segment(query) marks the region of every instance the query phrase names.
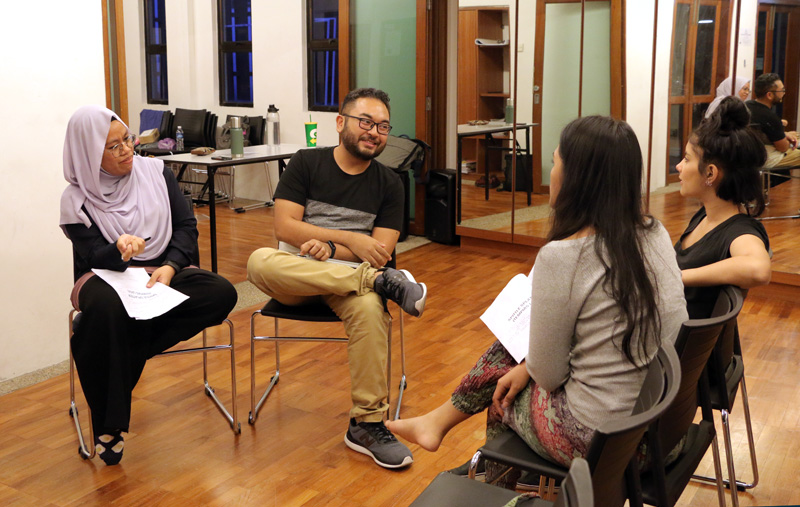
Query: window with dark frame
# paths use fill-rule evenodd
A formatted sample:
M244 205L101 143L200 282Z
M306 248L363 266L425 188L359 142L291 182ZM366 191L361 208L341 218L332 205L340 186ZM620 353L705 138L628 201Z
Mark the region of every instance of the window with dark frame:
M338 112L339 101L338 70L338 9L339 0L306 0L306 4L308 16L307 23L308 97L309 111L327 111Z
M147 103L152 104L168 104L167 55L165 9L165 0L144 0L144 29Z
M220 105L227 106L253 107L253 73L251 0L218 0L218 34Z

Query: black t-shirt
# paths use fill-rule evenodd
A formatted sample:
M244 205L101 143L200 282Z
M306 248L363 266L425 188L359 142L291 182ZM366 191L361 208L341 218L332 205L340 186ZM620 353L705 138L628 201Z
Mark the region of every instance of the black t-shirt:
M750 234L760 238L769 250L769 239L763 225L757 220L745 214L736 214L710 231L698 241L686 249L681 248L683 241L698 225L706 215L705 208L700 208L690 221L687 227L675 245L677 260L680 270L702 267L731 257L730 246L733 241L740 236ZM721 286L711 286L709 287L685 287L684 291L690 319L708 318L713 310Z
M404 190L399 176L374 159L362 174L352 175L343 172L335 161L332 148L317 148L298 151L290 160L277 186L274 198L292 201L304 207L303 221L323 228L350 231L370 235L375 227L389 228L400 231L402 226L404 205Z
M751 115L750 125L765 145L771 145L785 138L785 133L780 119L772 109L761 103L754 100L748 100L746 103Z

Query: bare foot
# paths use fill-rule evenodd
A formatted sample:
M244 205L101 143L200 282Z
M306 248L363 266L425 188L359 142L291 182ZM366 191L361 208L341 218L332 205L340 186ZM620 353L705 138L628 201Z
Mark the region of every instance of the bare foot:
M448 430L440 431L437 426L431 412L422 416L405 419L400 419L392 421L388 421L384 424L391 432L407 441L417 444L427 451L434 452L438 449L447 431Z

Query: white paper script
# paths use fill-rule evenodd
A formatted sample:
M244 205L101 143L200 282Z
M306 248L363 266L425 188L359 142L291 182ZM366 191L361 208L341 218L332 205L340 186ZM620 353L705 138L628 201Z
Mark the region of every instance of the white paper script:
M108 283L118 294L129 316L139 320L147 320L164 314L184 301L189 297L159 282L151 288L145 287L150 278L144 268L129 268L122 272L103 269L92 269L94 273Z
M517 362L521 362L527 354L529 346L530 326L531 293L532 269L528 276L519 274L512 278L480 318Z

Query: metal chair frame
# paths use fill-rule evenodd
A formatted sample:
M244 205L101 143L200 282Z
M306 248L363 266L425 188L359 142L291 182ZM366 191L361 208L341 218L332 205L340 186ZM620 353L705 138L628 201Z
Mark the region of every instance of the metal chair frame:
M743 491L754 488L759 483L759 475L748 398L745 381L744 368L737 324L735 321L730 324L730 328L724 331L709 361L715 361L717 375L713 377L716 383L711 387L712 399L712 409L720 411L729 478L722 481L726 488L731 488L731 478L735 481L737 491ZM742 393L742 405L748 441L748 447L753 475L753 482L749 483L736 479L730 430L729 418L735 396L737 383ZM693 475L693 479L712 483L716 482L716 477ZM733 507L738 507L738 497L732 490L732 503ZM726 355L730 355L730 359L726 365L722 363ZM731 354L725 354L721 347L727 347Z
M193 348L168 350L158 354L153 357L164 357L173 355L203 352L203 381L205 394L210 397L235 434L241 434L241 425L238 419L236 398L237 394L236 389L234 328L232 322L226 318L220 325L224 324L228 326L230 340L228 344L207 346L207 330L202 331L203 346ZM230 350L231 364L231 386L232 408L230 412L218 398L213 388L208 381L207 353L211 352ZM72 354L72 350L70 345L69 354L70 405L69 414L73 419L79 442L79 453L83 459L92 459L96 453L94 445L94 431L91 420L91 411L87 406L87 411L89 415L89 440L92 444L91 449L86 443L80 421L75 396L75 365ZM73 337L73 322L79 311L72 309L69 314L69 339Z
M279 317L265 313L270 305L279 305L283 308L292 308L271 299L262 309L253 312L250 319L251 389L250 388L251 407L248 419L249 424L255 424L258 414L272 390L279 380L280 376L280 363L279 342L284 341L307 342L335 342L348 343L348 338L342 337L279 336ZM275 371L271 378L269 384L256 404L256 394L255 345L256 341L271 341L275 343ZM401 371L397 405L394 419L399 418L404 391L407 386L405 363L404 332L402 309L399 317L400 327ZM387 361L387 403L390 407L388 412L391 419L391 377L392 355L392 326L393 320L390 313L387 337L388 356ZM275 336L257 336L255 330L255 319L257 315L270 316L274 318ZM329 313L309 314L290 319L309 322L340 322L340 319L329 309Z

